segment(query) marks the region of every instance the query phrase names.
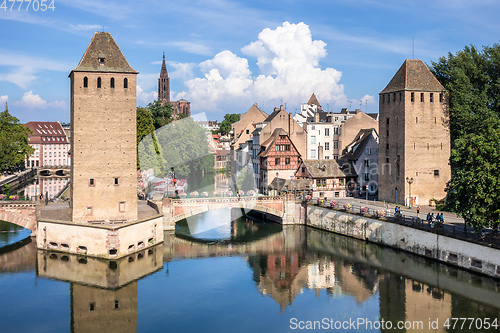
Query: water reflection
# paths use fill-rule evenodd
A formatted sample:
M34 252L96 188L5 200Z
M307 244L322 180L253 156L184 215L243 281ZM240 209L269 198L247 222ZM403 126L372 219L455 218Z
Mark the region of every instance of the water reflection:
M175 229L175 235L182 238L196 240L202 242L226 242L235 243L250 242L267 237L275 233L280 233L282 229L281 225L273 223L263 223L248 217L244 216L241 209L220 209L207 212L197 216L190 217L177 223Z
M266 230L267 224L237 228L236 236L246 241L201 242L192 238L177 236L173 233L165 233L165 243L117 261L112 261L45 251L24 247L10 253L0 255L0 296L13 302L13 308L6 307L4 316L16 316L12 309L23 308L23 312L36 310L36 305L31 309L19 290L27 287L26 282L1 273L25 272L28 268L25 258L36 261L36 273L40 280L64 281L45 290L40 286L34 289L32 297L47 301L56 290L62 290L69 284L71 319L67 324L73 332L198 331L289 331L290 318L306 320L365 318L369 320L395 323L399 321L422 322L422 329L386 329L360 330L380 332L446 331L442 324L449 317L498 318L500 314L500 285L497 281L412 255L303 226L283 226L282 231ZM440 322L438 329L429 329L429 320ZM55 317L67 321L63 314L67 309L62 308ZM37 325L35 321L22 329L34 331ZM52 303L50 311L58 311ZM266 318L256 322L253 318Z
M70 282L71 326L71 332L136 332L137 322L137 304L138 296L137 292L138 280L159 270L163 267L163 243L119 260L106 260L48 251L37 250L37 276L62 281Z

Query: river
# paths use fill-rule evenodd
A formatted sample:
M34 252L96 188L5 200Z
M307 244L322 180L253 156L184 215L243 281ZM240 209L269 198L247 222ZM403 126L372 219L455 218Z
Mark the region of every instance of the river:
M448 330L443 326L448 318L477 318L473 325L494 324L500 314L500 282L412 255L304 226L283 227L240 218L231 223L237 210L224 209L200 214L194 219L179 223L175 233L167 232L163 244L117 261L108 261L36 250L33 242L13 251L0 254L0 299L3 317L0 332L286 332L312 327L331 330L342 326L352 332L381 332L462 331L459 326ZM414 329L395 329L398 324ZM498 331L491 327L486 332Z

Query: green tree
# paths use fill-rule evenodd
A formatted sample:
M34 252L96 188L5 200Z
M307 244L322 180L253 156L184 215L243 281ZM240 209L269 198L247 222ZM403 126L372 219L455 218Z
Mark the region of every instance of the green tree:
M240 114L227 114L224 116L224 120L220 123L219 128L220 129L219 132L223 135L225 135L229 133L231 129L231 125L234 123L239 121L240 119Z
M155 130L156 129L160 128L172 122L173 118L172 117L174 111L173 106L169 103L165 103L162 105L161 101L157 100L148 104L146 108L148 109L151 114L153 118Z
M144 143L140 150L139 148L142 140L149 135L151 135L155 130L153 117L151 113L147 108L141 107L137 107L136 112L137 124L136 122L137 130L137 146L138 150L137 159L137 168L140 169L141 168L140 161L141 153L143 157L147 156L144 154L149 154L149 149L150 139L154 152L158 149L154 149L156 146L151 136ZM143 165L142 168L146 169L150 168Z
M176 121L155 131L156 136L163 160L163 170L169 170L174 166L177 177L181 176L188 177L194 173L207 172L213 172L214 168L214 156L210 153L207 135L204 129L199 125L194 122L192 118L188 117L181 120Z
M236 179L236 190L242 190L246 192L246 191L251 190L256 190L256 186L255 185L252 165L248 164L242 168L237 174Z
M0 171L5 171L17 166L24 164L25 160L35 151L28 143L28 136L32 133L31 130L21 124L18 119L10 114L6 105L5 110L0 113Z
M433 62L431 70L448 92L451 145L451 152L450 163L453 177L447 186L447 205L478 230L483 227L491 224L496 228L500 222L500 170L499 166L500 148L500 46L496 44L480 51L474 46L465 47L462 51L440 58L438 62Z

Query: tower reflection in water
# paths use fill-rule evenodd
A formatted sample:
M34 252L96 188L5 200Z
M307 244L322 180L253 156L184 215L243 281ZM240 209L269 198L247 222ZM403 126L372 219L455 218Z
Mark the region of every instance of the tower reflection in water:
M133 254L119 260L107 260L67 254L56 252L37 250L37 276L62 281L70 282L71 326L71 332L136 332L137 324L137 288L138 280L162 269L163 265L163 243Z
M499 318L500 312L499 284L491 279L404 253L360 241L302 226L283 226L281 233L273 231L266 236L243 242L200 242L166 233L164 244L117 261L109 261L41 251L37 251L37 274L41 277L69 282L71 286L71 328L73 332L133 332L137 330L138 280L159 270L171 261L170 270L177 284L173 285L166 274L155 274L157 287L184 291L183 296L190 300L185 303L163 297L171 294L158 289L158 296L154 293L149 294L148 304L175 304L178 312L193 311L197 315L202 315L211 309L223 306L228 299L219 299L218 294L225 294L222 290L198 293L187 292L195 285L197 290L213 279L224 280L227 274L227 260L212 260L210 274L201 279L194 278L191 272L196 272L202 258L238 256L245 259L253 280L249 290L239 291L248 296L257 292L273 300L270 304L281 313L278 326L309 307L319 316L344 320L358 315L374 321L420 321L425 325L423 329L398 331L428 331L428 321L438 319L442 324L447 317ZM157 322L152 326L161 329L166 321L183 321L163 307L155 306L156 317L161 316L163 322ZM259 309L249 309L242 303L239 318L247 318L248 310L262 315ZM244 235L256 228L240 229L238 235ZM153 321L147 311L139 309L139 313ZM447 330L441 325L435 332ZM238 293L230 297L241 297ZM222 317L226 314L215 312ZM183 261L182 265L173 263ZM209 309L202 304L209 304Z

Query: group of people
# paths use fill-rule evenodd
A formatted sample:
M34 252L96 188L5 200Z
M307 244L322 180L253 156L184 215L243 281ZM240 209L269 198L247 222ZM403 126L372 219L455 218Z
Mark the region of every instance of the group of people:
M443 223L444 223L444 220L443 213L437 213L436 217L435 215L434 217L434 213L430 213L430 211L427 215L426 219L429 225L432 223L433 224L434 222Z

